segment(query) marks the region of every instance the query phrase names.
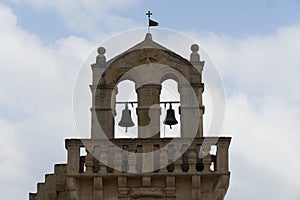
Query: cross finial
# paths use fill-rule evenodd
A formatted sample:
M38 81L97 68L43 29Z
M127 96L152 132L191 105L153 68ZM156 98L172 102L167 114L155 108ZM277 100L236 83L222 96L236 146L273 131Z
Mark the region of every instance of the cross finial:
M150 26L158 26L159 24L159 23L150 19L151 15L152 15L151 11L149 11L145 14L148 16L148 33L150 33Z
M150 16L153 14L149 11L145 14L149 17L147 18L150 19Z

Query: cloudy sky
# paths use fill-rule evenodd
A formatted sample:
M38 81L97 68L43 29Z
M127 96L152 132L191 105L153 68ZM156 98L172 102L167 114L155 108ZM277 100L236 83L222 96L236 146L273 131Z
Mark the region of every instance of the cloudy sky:
M249 1L239 0L217 1L199 0L185 1L105 0L0 0L0 128L1 132L0 175L0 191L4 200L28 199L28 192L36 192L36 183L44 181L44 174L53 172L54 163L64 163L66 159L66 152L64 148L64 139L70 137L78 137L74 123L72 103L74 84L83 62L98 46L113 35L135 28L145 27L146 21L145 12L150 9L154 14L152 18L160 22L160 27L175 30L185 34L197 41L206 51L217 67L222 77L226 94L226 118L221 135L233 137L230 149L230 169L232 173L231 182L226 200L242 199L247 200L253 199L294 200L300 199L300 161L297 146L300 147L300 93L298 89L300 69L300 0L257 0Z

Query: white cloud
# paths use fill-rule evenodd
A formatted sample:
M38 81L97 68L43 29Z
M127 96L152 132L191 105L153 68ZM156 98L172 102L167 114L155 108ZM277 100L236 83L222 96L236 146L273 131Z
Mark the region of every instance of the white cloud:
M1 149L0 158L0 173L1 181L9 182L13 182L24 179L25 177L21 175L23 174L24 170L20 169L19 170L19 166L24 166L25 161L27 156L17 147L19 147L21 142L18 137L18 132L19 130L12 124L11 124L5 120L0 118L0 123L1 131L5 131L3 137L2 135L3 139L0 142Z
M291 102L296 103L300 101L300 94L297 92L298 74L300 74L300 59L298 59L300 52L300 26L293 26L279 29L275 35L269 36L250 36L240 39L236 39L223 35L211 34L209 33L201 36L201 41L209 54L216 63L225 80L230 81L236 89L242 90L255 95L265 96L266 94L279 97Z
M137 27L138 24L133 20L129 18L119 16L117 13L138 4L140 2L137 0L121 0L123 1L115 0L54 0L50 1L44 0L14 0L15 3L21 4L25 3L31 6L40 11L44 11L51 10L60 15L62 19L72 30L83 33L88 34L91 36L95 37L95 35L103 34L103 32L111 32L112 30L116 31L122 30L126 30L130 27Z
M268 98L261 100L262 105L259 109L253 104L249 100L246 95L236 95L228 99L227 121L226 123L225 132L233 136L233 140L231 150L238 153L243 156L245 160L263 171L268 171L268 173L272 173L281 178L284 183L300 189L299 183L300 179L300 175L296 174L291 174L291 171L296 171L300 166L300 161L297 157L300 138L299 132L300 128L296 122L300 120L300 108L287 104L279 99L273 98ZM234 165L232 170L234 170L240 166Z
M300 166L300 161L297 148L300 144L299 126L300 116L300 96L296 89L300 83L298 76L300 72L300 62L298 58L300 54L300 26L292 26L279 29L276 34L267 36L248 36L244 38L234 38L224 35L220 35L213 33L195 34L204 47L215 62L223 77L227 91L227 104L224 134L232 136L231 152L232 158L231 170L233 174L231 181L232 185L229 192L229 197L241 198L240 191L247 192L247 199L257 198L257 194L264 194L266 190L272 192L271 199L283 199L285 193L289 195L290 199L299 199L300 177L296 172ZM269 183L270 187L265 185Z
M53 172L54 163L61 162L65 162L64 138L77 136L73 124L72 101L73 86L75 81L76 75L83 61L96 45L84 39L72 36L58 40L55 44L47 46L36 36L23 30L18 27L16 17L10 8L0 4L0 21L1 25L0 34L0 109L0 127L2 140L0 141L1 147L0 162L1 178L0 183L3 196L5 200L18 199L28 199L28 191L35 191L36 187L37 181L44 181L44 173Z
M218 66L230 92L228 98L227 118L224 133L233 136L231 147L232 159L242 157L241 161L250 165L258 174L248 173L242 170L245 166L236 160L232 160L231 169L233 174L231 182L230 193L239 193L238 190L246 191L250 185L252 194L245 194L257 200L255 192L261 192L265 187L264 183L254 182L252 177L256 175L265 180L274 180L281 183L272 182L268 184L274 185L287 184L291 189L285 188L284 192L289 192L292 198L298 194L300 177L295 174L300 166L297 151L299 144L299 128L297 122L300 121L299 94L295 88L299 83L298 75L300 71L298 55L300 55L300 26L281 28L275 36L250 36L246 38L236 39L224 35L210 34L202 35L200 41ZM72 95L75 78L81 64L96 45L82 38L72 36L61 39L54 44L47 46L36 36L21 29L17 26L17 19L13 13L8 7L0 6L0 46L6 48L0 48L0 107L1 111L0 120L0 126L2 137L7 138L0 143L4 150L0 154L0 166L1 178L10 176L12 182L5 182L6 179L1 179L0 184L4 188L14 188L14 190L3 190L7 199L26 199L29 191L35 191L36 181L42 181L45 173L53 171L53 164L65 161L65 151L63 147L64 137L75 136L72 119ZM26 1L40 9L54 8L58 12L74 27L80 23L80 16L91 21L90 28L100 19L111 19L111 15L103 16L108 11L113 12L113 4L118 4L120 10L125 4L132 5L138 1L107 1L106 9L102 11L102 1L77 1L76 5L71 1ZM282 191L274 191L279 200L283 195L279 195ZM119 24L117 15L113 23ZM79 15L73 17L77 10ZM240 193L239 200L244 197ZM76 22L72 25L72 19ZM242 175L238 177L234 174Z

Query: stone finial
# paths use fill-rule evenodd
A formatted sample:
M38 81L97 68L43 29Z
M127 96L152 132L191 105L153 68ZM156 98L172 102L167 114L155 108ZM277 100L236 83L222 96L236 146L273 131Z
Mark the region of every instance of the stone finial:
M145 40L148 41L152 41L152 37L151 33L147 33L145 37Z
M97 49L98 55L96 59L96 64L99 64L101 66L105 66L106 62L106 58L104 54L106 53L106 51L104 47L100 47Z
M198 52L199 50L199 46L196 44L194 44L191 46L191 50L192 52L190 56L190 61L193 62L199 62L200 60L200 56Z

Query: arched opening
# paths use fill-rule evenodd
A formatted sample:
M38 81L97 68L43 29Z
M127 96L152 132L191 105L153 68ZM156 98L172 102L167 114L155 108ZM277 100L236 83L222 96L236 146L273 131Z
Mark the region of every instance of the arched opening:
M126 105L125 102L137 102L137 94L135 90L135 84L133 81L127 80L123 80L125 81L122 81L116 86L118 91L116 97L116 103L115 107L116 111L114 127L115 132L114 134L114 138L137 138L138 134L137 135L138 129L138 122L137 118L136 109L137 104L133 104L129 103L128 106L128 110L130 110L131 114L131 118L134 124L134 126L130 127L127 128L127 132L125 127L122 127L118 125L121 120L122 116L122 112L125 108Z
M180 131L181 130L180 125L180 118L179 111L180 103L172 103L172 109L174 109L175 117L178 122L178 124L174 125L173 124L171 129L169 125L166 125L163 123L166 117L167 111L170 105L171 104L167 103L165 104L161 104L162 109L161 111L160 122L161 126L160 131L160 136L161 138L165 138L170 137L170 138L179 137L181 136ZM162 87L160 98L160 102L180 102L180 95L178 91L178 83L172 79L168 79L164 81L161 83Z

